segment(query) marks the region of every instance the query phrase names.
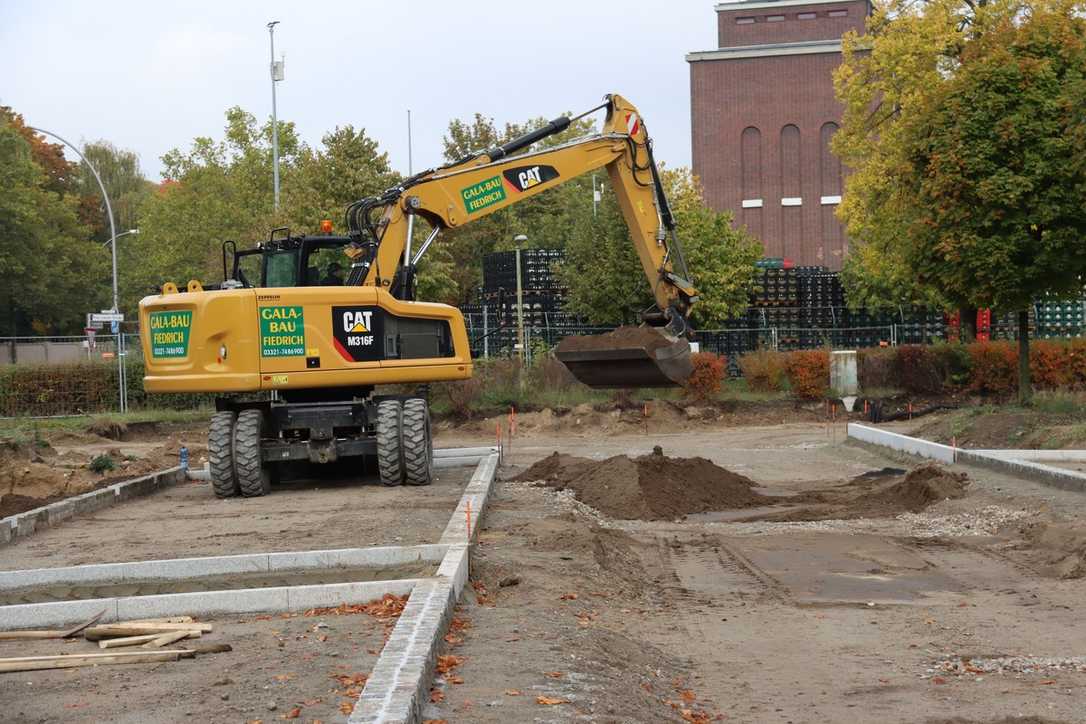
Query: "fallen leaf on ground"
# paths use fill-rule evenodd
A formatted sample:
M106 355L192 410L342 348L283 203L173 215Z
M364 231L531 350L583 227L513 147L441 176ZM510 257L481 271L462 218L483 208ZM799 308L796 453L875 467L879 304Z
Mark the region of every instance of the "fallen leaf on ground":
M505 695L510 696L521 696L522 692L518 690L513 689L505 690Z
M331 677L343 686L347 686L364 685L368 679L368 674L362 673L356 673L352 674L348 674L334 675Z
M283 715L282 719L294 719L299 718L301 714L301 710L299 707L295 707L288 712Z
M567 593L560 596L560 600L578 600L578 593Z
M447 720L443 719L427 719L423 720L423 724L448 724Z
M453 617L449 625L449 630L455 632L462 631L472 626L470 620L460 617Z
M458 645L464 642L463 638L452 633L447 633L444 637L445 642L452 646Z
M345 701L340 703L339 708L340 712L344 714L350 715L353 711L354 707L354 701Z
M444 693L438 690L434 689L430 691L430 701L433 703L439 703L444 701L445 697Z
M706 712L698 710L683 709L680 713L684 721L694 724L708 724L711 720L709 716Z
M365 613L381 620L396 618L401 614L409 596L396 596L392 594L386 594L380 600L365 604L341 604L340 606L309 609L302 614L307 617L318 616L360 614Z
M692 690L686 689L688 690L680 690L680 697L686 702L690 703L696 700L696 696Z
M536 697L536 703L540 705L557 705L566 703L570 703L569 700L541 695Z
M561 678L563 676L563 672L557 671L550 671L548 672L544 672L544 675L550 678L555 679Z
M437 673L444 674L448 673L460 665L465 661L465 656L449 655L438 655L436 669Z
M294 676L293 672L288 674L283 674L275 675L274 678L277 681L281 683L291 680Z
M1049 685L1056 684L1056 680L1053 680L1049 679L1051 680L1047 680L1041 681L1038 683L1041 685Z
M447 683L454 684L463 684L464 680L462 677L454 675L449 675L445 677Z
M939 676L935 676L931 679L933 684L941 685L946 683L946 678Z

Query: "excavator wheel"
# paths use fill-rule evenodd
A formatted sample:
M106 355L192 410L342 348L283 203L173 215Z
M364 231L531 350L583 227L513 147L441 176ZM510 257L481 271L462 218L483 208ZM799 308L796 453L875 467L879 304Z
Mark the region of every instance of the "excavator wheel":
M253 497L265 495L271 490L272 471L261 462L261 442L263 427L263 413L259 410L244 410L238 415L234 436L234 468L241 494L246 497Z
M215 495L221 499L238 495L240 489L234 467L234 450L235 413L228 411L214 413L211 419L208 437L208 452L211 483Z
M399 400L386 400L378 403L376 432L378 465L381 482L388 487L402 484L404 477L402 430L404 413L403 407Z
M402 422L402 444L405 480L408 485L430 485L433 477L433 453L431 427L427 400L416 398L404 400Z

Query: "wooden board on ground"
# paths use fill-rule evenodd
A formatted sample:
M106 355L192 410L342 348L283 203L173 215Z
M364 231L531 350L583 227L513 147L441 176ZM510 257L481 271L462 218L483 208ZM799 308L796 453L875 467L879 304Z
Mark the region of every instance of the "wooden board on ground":
M0 672L14 672L49 669L55 669L102 665L145 663L176 661L181 658L193 658L196 652L185 650L167 650L154 652L114 652L102 654L86 654L6 658L0 659Z
M201 632L193 630L162 633L157 632L140 635L98 640L99 647L103 649L130 646L158 642L155 648L187 638L196 638L203 636Z

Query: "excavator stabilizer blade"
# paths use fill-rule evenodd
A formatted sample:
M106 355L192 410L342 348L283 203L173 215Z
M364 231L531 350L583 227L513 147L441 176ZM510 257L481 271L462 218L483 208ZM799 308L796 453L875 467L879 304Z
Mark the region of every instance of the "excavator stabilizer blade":
M693 369L687 340L669 337L657 328L647 327L624 327L603 335L567 337L560 342L555 351L556 356L581 383L594 388L624 388L680 386L688 379Z

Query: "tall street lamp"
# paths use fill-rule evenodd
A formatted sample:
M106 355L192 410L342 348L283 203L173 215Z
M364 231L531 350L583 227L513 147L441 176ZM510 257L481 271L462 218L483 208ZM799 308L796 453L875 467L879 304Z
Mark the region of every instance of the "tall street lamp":
M270 70L272 90L272 123L273 169L274 210L278 211L280 194L279 177L279 162L277 116L276 99L276 83L282 80L284 76L283 63L276 63L274 56L274 28L280 21L272 21L267 24L270 38Z
M56 138L74 151L91 171L100 189L105 204L110 227L112 264L112 290L113 302L111 311L115 313L119 312L119 305L116 240L118 236L116 231L113 212L106 188L97 170L78 147L56 134L37 127L26 126L29 130ZM121 413L125 412L127 407L125 371L124 366L124 340L123 333L118 325L117 344L119 405Z

